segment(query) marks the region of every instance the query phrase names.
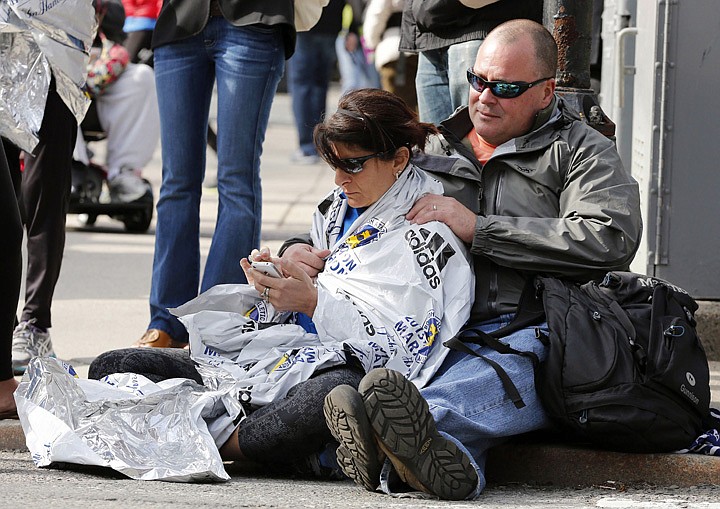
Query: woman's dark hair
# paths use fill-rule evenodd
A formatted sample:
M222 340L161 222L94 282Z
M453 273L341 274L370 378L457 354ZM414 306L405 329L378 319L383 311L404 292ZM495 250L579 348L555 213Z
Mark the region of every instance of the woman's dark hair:
M405 146L412 152L413 147L423 150L428 136L439 132L433 124L420 122L416 113L399 97L392 93L379 89L368 88L351 91L340 98L337 111L315 127L314 134L314 143L321 157L331 166L338 167L338 158L333 148L333 143L341 143L367 150L373 153L387 152L381 159L389 160L394 157L395 149Z

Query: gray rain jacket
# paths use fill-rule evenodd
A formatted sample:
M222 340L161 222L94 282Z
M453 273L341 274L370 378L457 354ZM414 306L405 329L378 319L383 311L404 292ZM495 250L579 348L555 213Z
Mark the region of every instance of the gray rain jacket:
M413 163L431 173L445 184L445 195L452 196L479 215L471 247L476 278L476 295L471 316L471 323L515 311L526 279L532 274L539 273L585 281L603 276L606 271L627 269L639 245L642 227L638 185L625 169L612 142L585 123L559 96L550 120L534 131L509 141L498 147L484 166L477 161L469 145L463 141L473 127L466 106L441 124L441 134L426 147L427 154L418 153L413 156Z

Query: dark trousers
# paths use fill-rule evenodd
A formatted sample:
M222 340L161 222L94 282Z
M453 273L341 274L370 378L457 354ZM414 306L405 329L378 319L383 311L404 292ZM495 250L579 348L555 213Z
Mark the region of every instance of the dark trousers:
M40 141L32 155L25 154L25 168L22 176L21 195L21 212L27 233L28 264L27 268L25 304L21 317L22 321L36 319L36 326L45 329L51 327L51 305L62 262L65 240L65 221L70 193L72 156L77 134L77 124L73 115L55 90L53 81L50 87L39 136Z
M356 388L364 374L359 370L344 366L338 366L314 373L312 378L293 387L284 398L255 410L240 424L239 441L240 450L246 458L264 465L270 470L282 472L303 459L324 449L326 445L335 442L325 422L323 411L324 397L336 386L346 384ZM88 379L100 379L109 374L130 372L141 374L155 382L171 378L188 378L203 383L187 350L181 349L129 348L106 352L97 357L90 365Z
M309 32L302 32L297 34L297 41L294 55L288 62L288 85L292 100L292 105L300 148L304 155L315 155L316 151L313 141L313 133L315 125L321 121L325 112L328 89L332 70L337 58L335 51L335 35Z
M127 50L132 63L144 63L151 66L153 65L152 53L149 60L145 59L141 60L140 53L143 49L149 50L151 48L152 30L143 30L141 31L135 31L128 33L123 45Z
M3 240L2 258L0 262L0 381L9 380L13 375L11 356L11 343L21 283L22 267L22 256L21 252L23 233L17 198L10 168L4 147L10 147L11 157L17 161L17 150L4 140L0 146L0 234Z

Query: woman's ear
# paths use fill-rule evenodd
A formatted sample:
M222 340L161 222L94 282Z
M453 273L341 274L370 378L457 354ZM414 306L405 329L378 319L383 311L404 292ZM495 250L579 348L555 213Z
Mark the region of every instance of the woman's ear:
M394 172L396 172L404 170L408 163L410 159L410 150L407 146L403 146L396 150L395 155L393 161L393 168Z

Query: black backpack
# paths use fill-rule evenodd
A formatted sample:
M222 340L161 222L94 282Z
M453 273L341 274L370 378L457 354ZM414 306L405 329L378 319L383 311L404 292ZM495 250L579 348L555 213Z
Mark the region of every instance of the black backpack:
M714 425L710 416L709 368L705 352L696 333L694 314L698 305L686 291L661 279L628 272L609 272L600 283L590 282L581 285L549 277L536 276L523 294L515 320L509 325L490 334L467 328L445 345L477 355L461 342L482 343L500 352L529 356L536 365L536 390L549 416L563 433L608 449L631 452L667 452L689 447L695 438ZM541 364L532 353L514 350L498 339L533 323L538 323L545 317L550 336L538 332L538 339L549 345L548 356ZM504 370L485 357L497 371L508 393L518 407L525 405Z

